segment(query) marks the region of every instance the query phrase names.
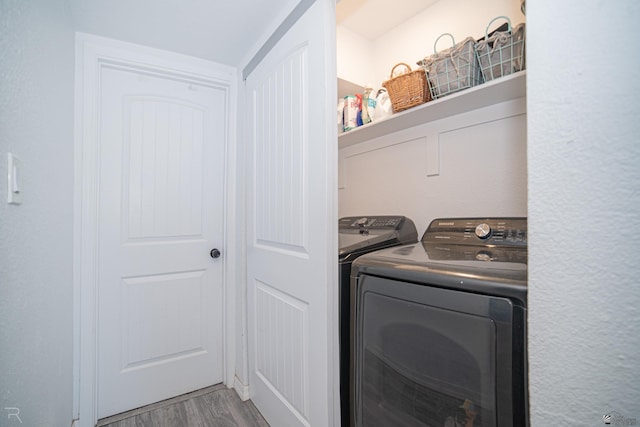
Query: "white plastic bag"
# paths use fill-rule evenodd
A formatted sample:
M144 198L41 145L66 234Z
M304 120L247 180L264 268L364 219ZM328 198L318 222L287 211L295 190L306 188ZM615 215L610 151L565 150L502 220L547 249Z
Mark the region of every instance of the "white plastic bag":
M393 114L392 105L391 101L386 90L384 89L380 89L376 98L375 114L374 115L376 121L383 119L392 115Z

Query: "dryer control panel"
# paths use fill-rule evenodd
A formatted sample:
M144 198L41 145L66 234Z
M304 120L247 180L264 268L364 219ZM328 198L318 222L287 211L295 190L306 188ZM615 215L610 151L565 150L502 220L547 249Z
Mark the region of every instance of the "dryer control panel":
M455 244L460 245L491 246L506 246L527 247L527 218L511 217L509 218L468 218L436 219L431 222L422 239L423 243Z

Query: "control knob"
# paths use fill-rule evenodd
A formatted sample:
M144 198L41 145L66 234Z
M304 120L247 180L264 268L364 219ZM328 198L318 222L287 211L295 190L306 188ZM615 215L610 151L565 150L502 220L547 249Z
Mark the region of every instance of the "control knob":
M488 224L484 223L480 223L475 229L475 233L478 238L482 239L486 239L490 237L492 232L491 228Z
M367 224L368 220L368 218L367 217L363 217L359 219L354 223L357 225L361 227L363 227Z

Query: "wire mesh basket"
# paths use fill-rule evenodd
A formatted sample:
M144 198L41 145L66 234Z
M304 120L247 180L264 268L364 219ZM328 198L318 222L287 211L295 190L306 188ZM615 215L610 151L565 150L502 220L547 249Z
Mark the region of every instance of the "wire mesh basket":
M382 84L387 91L392 105L393 112L399 112L424 103L431 100L425 72L423 69L412 70L408 64L400 63L395 65L391 71L391 78ZM403 66L407 69L404 73L394 77L394 72L398 66Z
M422 66L427 74L432 97L434 99L440 98L447 95L482 83L482 77L474 47L475 41L471 36L456 44L453 35L444 33L437 38L434 44L434 54L418 62L418 65ZM452 39L453 47L438 52L436 47L438 42L443 36L448 36Z
M484 81L488 81L520 71L525 69L525 23L520 23L512 31L511 22L507 16L500 16L493 19L489 24L485 32L485 38L476 43L475 48L478 59L483 76ZM494 31L490 36L488 33L491 24L498 19L504 19L508 22L507 31Z

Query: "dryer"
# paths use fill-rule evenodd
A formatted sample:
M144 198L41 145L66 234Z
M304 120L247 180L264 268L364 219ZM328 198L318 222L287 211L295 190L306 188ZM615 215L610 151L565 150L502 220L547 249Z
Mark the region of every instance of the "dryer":
M526 348L527 257L527 218L450 218L433 220L419 243L379 251L359 257L352 267L352 349L354 364L351 377L352 425L359 427L496 426L503 427L528 425Z

